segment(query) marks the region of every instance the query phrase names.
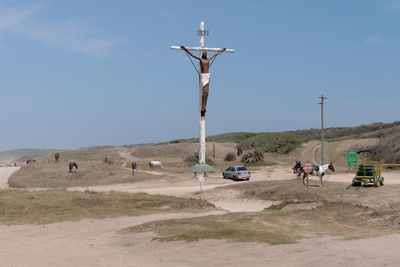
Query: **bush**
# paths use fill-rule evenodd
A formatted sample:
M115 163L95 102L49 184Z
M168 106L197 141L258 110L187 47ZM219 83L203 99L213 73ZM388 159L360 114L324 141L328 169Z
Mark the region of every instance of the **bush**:
M379 143L373 150L380 153L380 157L382 158L384 163L400 164L400 142L399 144L400 137L400 128L396 128L392 130L392 131L387 133L386 136L381 137Z
M242 162L246 164L253 164L257 162L263 161L264 159L264 154L262 150L258 149L255 149L257 150L247 152L242 156L241 161Z
M189 166L191 166L198 163L199 162L199 158L198 153L193 153L186 156L185 155L184 162L188 163ZM206 164L212 165L211 164L213 163L212 159L208 156L206 156Z
M224 160L227 161L232 161L236 160L236 157L234 153L230 152L228 152L225 157Z
M264 152L279 153L283 154L288 153L302 144L295 134L291 133L263 133L247 139L240 142L239 147L246 149L253 149L257 148Z

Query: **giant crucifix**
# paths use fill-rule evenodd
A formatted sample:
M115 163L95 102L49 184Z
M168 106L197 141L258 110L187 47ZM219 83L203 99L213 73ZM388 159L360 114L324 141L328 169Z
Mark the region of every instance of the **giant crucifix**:
M234 49L218 48L211 48L205 47L205 37L209 32L205 30L204 23L205 22L201 22L198 34L200 37L199 47L172 46L171 45L171 49L183 50L186 52L190 59L193 58L199 61L200 71L196 68L199 75L200 107L200 121L199 125L200 129L199 148L198 150L199 160L199 164L206 164L206 133L205 129L206 127L205 118L206 108L209 90L210 76L209 69L211 65L215 59L220 53L225 52L234 52ZM211 57L207 58L207 52L215 52ZM194 55L191 51L199 51L200 55L198 56Z

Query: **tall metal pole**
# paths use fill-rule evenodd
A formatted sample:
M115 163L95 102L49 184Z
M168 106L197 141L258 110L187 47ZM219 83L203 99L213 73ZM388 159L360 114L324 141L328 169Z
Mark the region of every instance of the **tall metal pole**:
M321 101L319 103L321 106L321 161L320 161L322 166L324 163L324 100L327 99L324 95L322 95L319 97Z

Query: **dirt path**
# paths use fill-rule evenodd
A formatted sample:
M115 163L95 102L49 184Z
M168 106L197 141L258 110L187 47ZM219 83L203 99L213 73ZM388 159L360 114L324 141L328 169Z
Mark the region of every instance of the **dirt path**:
M119 231L127 227L144 223L149 221L200 216L211 214L221 214L222 212L215 212L199 214L185 213L167 213L133 217L125 217L97 220L84 220L76 222L66 222L44 225L0 226L0 250L1 266L150 266L143 263L139 265L132 253L132 247L127 247L125 241L125 235L119 233ZM129 242L135 242L134 239Z
M8 182L9 177L16 171L20 169L20 167L0 167L0 189L6 189L9 187Z
M133 156L129 150L130 149L122 148L118 152L121 157L126 159L129 162L134 162L139 160ZM159 171L153 171L139 170L138 172L148 173L149 174L153 175L157 175L161 176L165 174L164 173ZM124 163L123 167L131 171L132 169L125 166L125 164Z

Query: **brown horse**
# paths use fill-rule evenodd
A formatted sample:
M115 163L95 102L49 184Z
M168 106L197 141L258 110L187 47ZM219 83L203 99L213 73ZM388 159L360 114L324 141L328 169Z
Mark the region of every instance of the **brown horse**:
M55 162L58 162L60 157L60 153L58 152L57 151L54 155L55 159Z
M299 182L300 180L300 179L302 172L303 168L301 162L301 161L296 160L295 163L294 167L292 168L294 175L295 173L298 179Z

